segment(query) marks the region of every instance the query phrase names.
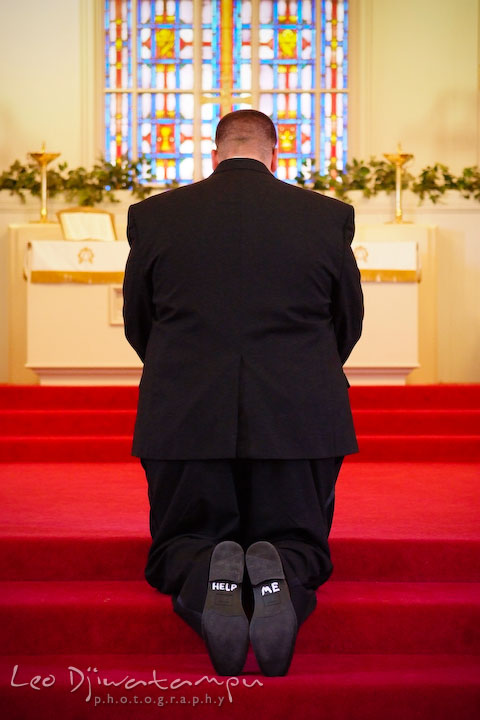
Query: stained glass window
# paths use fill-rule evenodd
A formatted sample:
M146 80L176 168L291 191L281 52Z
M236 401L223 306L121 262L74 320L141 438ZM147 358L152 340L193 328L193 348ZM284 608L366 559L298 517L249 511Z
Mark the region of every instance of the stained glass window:
M169 180L190 182L211 173L210 153L216 126L220 117L231 110L254 107L268 114L277 126L279 137L279 178L293 181L305 163L325 173L331 166L341 170L346 162L348 93L347 79L348 0L244 0L105 0L105 151L108 160L113 161L127 154L132 160L143 156L145 165L160 185Z

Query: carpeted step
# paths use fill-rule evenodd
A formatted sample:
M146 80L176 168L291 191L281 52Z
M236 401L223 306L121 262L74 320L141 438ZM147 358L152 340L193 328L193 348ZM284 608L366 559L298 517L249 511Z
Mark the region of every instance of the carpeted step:
M125 435L132 436L136 413L135 409L47 409L4 410L0 412L0 434L4 436L93 435ZM480 410L438 409L430 410L408 409L368 410L360 409L353 412L356 431L361 435L412 435L421 434L452 435L480 435Z
M142 580L150 541L147 535L110 537L106 535L88 536L43 536L39 533L35 538L18 535L3 535L0 539L0 580L6 581L37 580L113 580ZM472 538L465 539L405 538L369 538L333 537L330 542L334 570L333 579L337 580L431 582L480 582L480 540Z
M62 436L13 436L0 438L0 462L77 462L81 461L96 462L128 462L134 460L131 456L132 436L94 435ZM348 456L347 462L379 462L400 461L409 462L476 462L480 460L480 437L476 435L457 435L453 436L437 435L358 435L359 453Z
M143 582L58 582L32 582L0 583L0 608L1 646L3 654L86 653L152 653L203 652L202 642L172 611L170 600ZM342 582L330 581L317 592L318 608L300 630L297 642L297 653L433 653L480 654L480 583L404 583Z
M480 462L480 435L457 435L453 436L437 435L359 435L357 437L359 449L359 453L347 456L346 461L351 462L444 462Z
M125 462L139 461L131 456L132 439L131 435L120 436L106 435L62 436L13 436L0 438L0 462L110 462L126 463Z
M12 656L0 659L0 702L3 714L9 720L48 720L53 717L81 720L93 717L97 720L136 720L163 715L173 720L197 717L202 720L227 716L231 720L242 720L250 715L267 720L317 720L324 717L333 720L471 720L477 717L480 704L480 657L464 655L295 655L288 676L278 678L267 678L257 674L256 663L249 653L245 674L237 678L216 677L205 654L181 655L78 655L71 652L65 655Z
M343 538L333 537L330 541L331 552L334 565L333 579L341 581L352 580L427 582L480 582L480 542L472 538L466 539L400 538Z
M0 385L0 407L6 409L31 409L54 408L87 409L94 407L101 409L135 409L138 396L138 388L129 386L46 386L24 385ZM352 386L348 391L353 409L409 409L432 410L436 408L478 409L480 405L480 384L439 384L433 385L390 386Z
M135 409L138 397L138 388L131 386L49 386L27 385L0 385L0 408L7 409L88 409L92 408L103 409Z
M138 395L138 388L130 386L52 386L27 385L0 385L0 407L5 408L90 408L93 402L96 407L130 409L135 407ZM383 385L354 385L348 390L353 408L415 408L422 409L445 408L478 408L480 404L480 384L462 384L410 385L399 386Z
M19 436L85 436L100 435L105 436L120 435L132 437L136 413L135 409L103 409L92 408L88 409L41 409L5 410L0 413L0 435Z
M0 580L11 580L15 581L28 580L71 580L76 581L107 580L118 581L144 580L144 569L151 540L146 535L134 537L128 536L109 537L107 534L94 536L43 536L39 533L36 538L3 534L0 540Z
M480 409L434 409L430 410L422 409L388 409L374 410L358 409L353 411L354 422L356 431L359 435L405 435L411 436L427 434L444 435L477 435L480 443Z
M380 386L352 386L348 392L353 409L409 409L432 410L436 408L478 409L480 405L480 384L438 384L434 385Z

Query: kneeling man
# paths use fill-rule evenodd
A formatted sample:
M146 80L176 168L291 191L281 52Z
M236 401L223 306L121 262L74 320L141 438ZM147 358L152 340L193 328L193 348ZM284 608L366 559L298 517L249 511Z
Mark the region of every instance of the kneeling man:
M289 669L298 627L316 607L316 590L332 572L328 540L333 514L336 481L344 456L357 450L343 365L361 334L363 306L359 272L350 246L354 232L354 210L342 202L281 182L273 176L277 163L276 130L268 116L252 109L228 113L218 124L211 176L202 181L151 197L130 207L127 232L131 248L124 280L124 315L126 336L144 363L132 453L141 458L148 482L152 543L145 572L148 583L173 597L174 610L204 638L216 672L234 676L242 671L250 641L264 675L284 675Z

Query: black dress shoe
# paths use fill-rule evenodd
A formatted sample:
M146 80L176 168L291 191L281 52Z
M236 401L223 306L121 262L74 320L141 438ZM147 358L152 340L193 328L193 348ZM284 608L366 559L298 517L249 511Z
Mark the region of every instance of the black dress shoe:
M297 633L297 619L291 600L280 557L274 546L262 540L250 546L246 553L246 563L254 594L254 610L250 624L250 640L261 671L265 676L281 676L287 673L292 659Z
M216 546L211 556L207 594L202 616L202 633L213 665L218 675L236 676L242 672L246 658L249 639L249 624L242 605L242 584L244 572L244 553L241 546L231 541L224 541Z

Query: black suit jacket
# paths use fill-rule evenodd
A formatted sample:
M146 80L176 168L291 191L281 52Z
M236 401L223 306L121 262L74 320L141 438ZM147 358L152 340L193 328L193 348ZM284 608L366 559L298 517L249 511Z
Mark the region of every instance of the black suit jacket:
M262 162L251 159L231 159L221 162L213 174L205 180L149 198L130 207L127 233L131 247L124 280L124 316L126 337L144 362L132 454L146 458L168 459L261 458L318 458L355 453L357 447L348 398L348 384L341 368L361 334L363 303L359 272L350 246L354 232L354 211L349 205L277 180Z

